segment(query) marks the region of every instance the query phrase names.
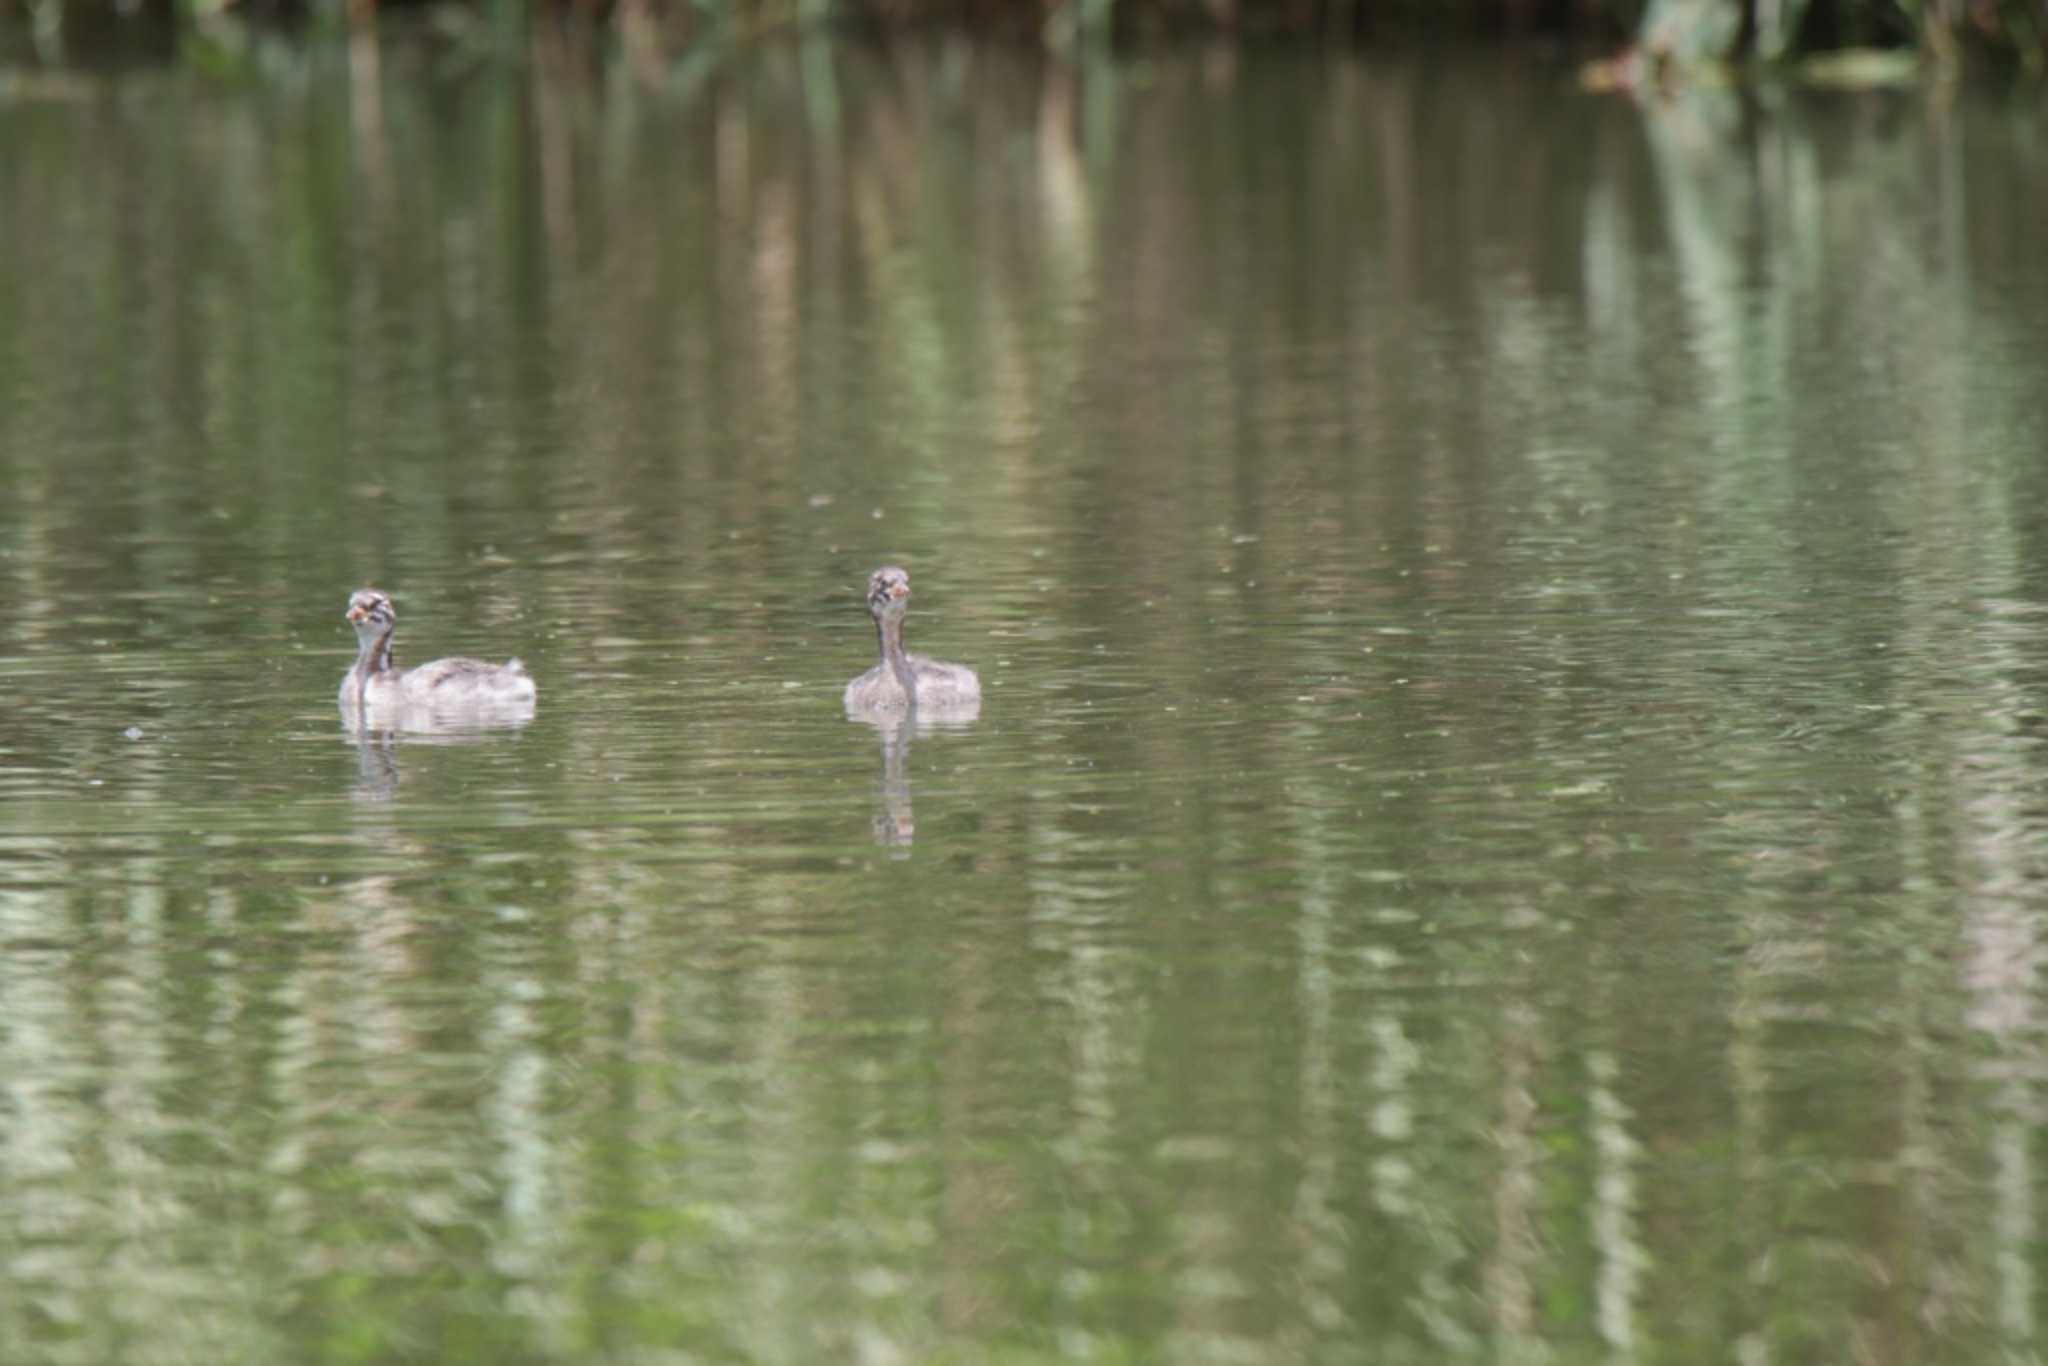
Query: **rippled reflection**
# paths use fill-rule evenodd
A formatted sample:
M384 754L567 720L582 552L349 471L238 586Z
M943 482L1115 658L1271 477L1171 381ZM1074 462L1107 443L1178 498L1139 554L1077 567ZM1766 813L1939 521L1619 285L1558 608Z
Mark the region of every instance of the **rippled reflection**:
M849 710L849 719L876 730L880 752L880 774L876 783L872 826L877 845L909 847L914 841L915 825L909 760L913 736L929 736L948 731L969 731L980 715L980 700L948 707L899 711L875 711Z
M515 731L533 721L534 705L530 699L521 704L443 709L422 708L370 709L367 716L356 710L343 707L342 726L344 736L357 750L358 772L355 795L372 800L387 800L397 793L402 767L401 753L404 746L421 744L460 745L489 743L495 732Z

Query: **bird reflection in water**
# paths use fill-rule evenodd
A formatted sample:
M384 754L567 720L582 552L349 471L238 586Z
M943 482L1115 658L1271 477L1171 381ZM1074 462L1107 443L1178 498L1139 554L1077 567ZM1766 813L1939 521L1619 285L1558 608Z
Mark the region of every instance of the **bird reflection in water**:
M913 736L929 736L938 731L967 729L979 718L979 699L971 703L947 708L876 711L848 708L848 717L874 729L878 733L882 768L875 792L872 821L875 843L887 847L908 848L914 840L915 825L910 778L909 758Z
M500 703L487 706L398 707L384 708L373 705L366 709L342 707L342 727L345 737L357 747L358 777L354 795L363 800L384 801L394 797L401 778L397 747L407 744L452 745L488 743L496 735L521 729L534 720L535 708L532 698L519 703Z

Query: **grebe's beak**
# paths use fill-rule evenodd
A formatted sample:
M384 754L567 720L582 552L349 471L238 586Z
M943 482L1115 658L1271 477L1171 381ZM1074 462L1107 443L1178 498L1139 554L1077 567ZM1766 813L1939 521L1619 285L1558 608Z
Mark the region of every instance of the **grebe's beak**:
M887 596L893 599L899 599L909 596L910 588L907 581L890 583L885 590Z
M352 605L345 614L345 619L352 623L359 623L367 614L366 609L360 605Z

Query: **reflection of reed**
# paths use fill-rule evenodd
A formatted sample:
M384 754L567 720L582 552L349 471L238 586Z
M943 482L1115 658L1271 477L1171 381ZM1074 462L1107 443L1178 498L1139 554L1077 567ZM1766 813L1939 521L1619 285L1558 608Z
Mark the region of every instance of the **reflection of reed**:
M1985 604L1971 700L1989 725L1954 767L1969 823L1969 888L1961 930L1961 981L1970 999L1965 1020L1991 1044L1992 1054L1976 1069L1990 1099L1991 1121L1985 1141L1998 1200L1990 1232L1996 1279L1990 1302L2005 1353L2016 1360L2036 1356L2040 1347L2036 1250L2041 1242L2037 1140L2045 1113L2042 1078L2048 1075L2048 1049L2043 1043L2040 996L2043 970L2048 967L2048 913L2042 893L2048 886L2048 820L2035 797L2048 775L2038 738L2044 712L2041 692L2031 684L2048 652L2048 604L1996 600Z
M351 27L348 40L348 76L352 143L370 214L378 220L374 235L380 236L392 229L389 217L394 194L383 103L381 59L374 11L365 6L369 21Z
M579 103L584 79L580 66L580 55L559 33L543 28L530 45L531 59L542 78L534 82L532 103L533 157L539 180L538 193L543 227L551 259L574 259L578 248L578 216L575 211Z

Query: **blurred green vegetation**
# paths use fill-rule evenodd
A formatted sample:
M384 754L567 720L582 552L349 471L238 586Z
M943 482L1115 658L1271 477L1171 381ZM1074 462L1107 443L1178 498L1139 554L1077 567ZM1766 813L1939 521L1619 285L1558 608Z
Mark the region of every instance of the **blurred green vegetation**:
M1059 47L1090 42L1145 43L1186 36L1378 44L1481 39L1620 57L1590 74L1594 82L1631 85L1731 63L1803 61L1818 54L1860 54L1846 67L1835 61L1820 79L1875 84L1899 78L1898 58L1870 64L1864 52L1924 55L1946 69L1967 58L2036 75L2048 68L2048 4L2040 0L0 0L0 69L167 59L191 52L190 35L226 23L284 26L293 31L363 29L383 15L434 36L486 34L499 42L537 23L552 23L645 49L711 51L765 35L827 29L878 34L946 28Z

